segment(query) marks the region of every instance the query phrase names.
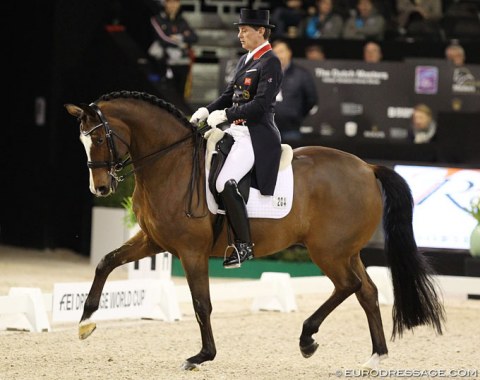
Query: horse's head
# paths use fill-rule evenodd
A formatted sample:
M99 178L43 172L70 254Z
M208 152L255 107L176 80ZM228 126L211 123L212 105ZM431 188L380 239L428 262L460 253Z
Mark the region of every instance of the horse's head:
M128 153L128 142L126 136L121 137L115 126L112 127L100 109L95 103L89 105L85 104L78 106L71 104L66 104L65 106L68 112L73 116L77 118L80 123L80 139L84 146L88 160L87 164L90 174L89 186L92 193L97 196L107 196L116 191L119 177L115 174L123 167L123 162L122 157ZM119 140L122 144L117 144L115 140Z

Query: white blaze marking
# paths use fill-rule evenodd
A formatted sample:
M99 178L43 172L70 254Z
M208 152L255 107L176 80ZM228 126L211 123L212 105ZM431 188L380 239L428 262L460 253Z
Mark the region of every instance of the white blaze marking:
M84 146L86 152L87 158L88 161L92 161L91 158L90 152L91 152L92 141L91 136L87 136L81 135L80 138L81 141ZM95 194L96 193L94 184L93 180L93 176L92 169L89 169L89 188L91 192L91 193Z

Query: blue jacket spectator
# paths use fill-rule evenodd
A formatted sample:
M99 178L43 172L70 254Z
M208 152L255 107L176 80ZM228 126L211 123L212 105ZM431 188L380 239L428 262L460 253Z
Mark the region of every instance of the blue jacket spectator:
M338 38L341 37L343 28L343 21L342 17L334 12L333 7L332 0L317 0L317 13L307 20L305 28L305 36L309 38L316 39Z
M350 17L346 22L343 32L343 37L346 39L371 39L382 40L384 36L386 22L383 16L376 9L371 0L358 0L357 5L357 11L353 14Z

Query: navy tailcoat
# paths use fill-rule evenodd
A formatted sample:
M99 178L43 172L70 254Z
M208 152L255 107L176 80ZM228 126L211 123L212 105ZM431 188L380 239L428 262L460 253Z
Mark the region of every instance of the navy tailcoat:
M280 88L283 77L280 61L275 55L269 43L261 49L245 64L247 54L243 55L238 61L233 79L219 98L205 107L210 111L225 109L228 122L240 124L244 122L249 129L255 156L252 185L257 188L264 195L273 195L275 187L279 166L281 151L281 139L279 131L274 121L274 114L275 100Z

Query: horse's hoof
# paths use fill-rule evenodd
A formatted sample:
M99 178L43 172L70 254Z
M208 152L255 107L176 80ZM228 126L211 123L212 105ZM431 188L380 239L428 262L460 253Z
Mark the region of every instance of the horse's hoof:
M187 360L182 364L181 369L187 371L199 371L200 367L200 365L195 363L192 363Z
M367 362L366 362L362 365L362 369L369 370L369 371L377 369L379 367L381 360L382 360L388 357L388 355L387 354L381 355L374 353Z
M317 342L314 341L314 342L307 346L302 347L301 345L300 348L302 354L304 358L308 358L312 356L315 352L319 346Z
M92 322L84 321L85 322L81 322L79 326L79 339L83 340L89 337L93 332L96 328L96 323Z

